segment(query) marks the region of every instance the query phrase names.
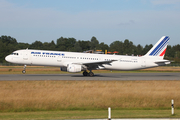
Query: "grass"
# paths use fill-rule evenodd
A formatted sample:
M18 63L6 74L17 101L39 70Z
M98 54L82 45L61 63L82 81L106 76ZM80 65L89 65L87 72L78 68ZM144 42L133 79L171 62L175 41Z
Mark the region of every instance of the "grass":
M99 111L91 110L82 111L78 110L74 110L76 111L47 111L29 112L8 112L0 113L0 119L3 120L3 119L8 120L14 120L19 119L17 120L32 119L39 119L37 120L44 119L102 119L108 118L108 114L107 110L97 110ZM171 111L169 110L112 110L111 113L112 118L179 118L180 116L180 110L175 110L176 115L171 115Z
M180 109L180 102L178 102L180 99L180 81L0 81L0 112L7 112L11 111L15 112L36 111L64 110L106 110L109 106L115 109L168 109L172 106L170 106L171 99L175 99L175 107Z
M167 80L161 81L118 81L49 81L43 80L45 81L0 81L0 119L23 119L74 119L107 118L107 108L110 107L112 108L112 118L180 118L180 81L165 81ZM67 73L59 71L59 68L51 67L34 67L29 66L26 71L30 74L52 74ZM0 66L0 74L21 74L22 66L18 67L4 67ZM161 71L165 72L174 71L179 72L179 67L159 67L157 68L153 68L141 71L134 71L137 72L145 72L149 71L153 72L157 71L161 72ZM171 99L174 99L175 103L175 115L171 116ZM111 71L103 71L95 71L95 73L100 72L107 73Z

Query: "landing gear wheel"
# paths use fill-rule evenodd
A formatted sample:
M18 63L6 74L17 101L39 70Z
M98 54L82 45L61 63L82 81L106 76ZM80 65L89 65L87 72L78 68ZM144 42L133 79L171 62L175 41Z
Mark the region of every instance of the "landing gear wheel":
M83 76L87 76L88 74L87 70L86 72L85 70L83 73Z
M24 70L22 70L22 73L25 74L27 72Z
M94 73L93 72L89 72L89 76L92 77L94 76Z
M24 65L24 70L22 70L22 73L25 74L26 72L26 65Z

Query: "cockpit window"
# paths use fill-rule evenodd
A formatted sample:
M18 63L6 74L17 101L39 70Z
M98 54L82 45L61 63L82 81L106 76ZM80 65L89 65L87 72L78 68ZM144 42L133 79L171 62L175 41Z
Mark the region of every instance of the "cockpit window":
M17 53L11 53L11 55L20 55Z

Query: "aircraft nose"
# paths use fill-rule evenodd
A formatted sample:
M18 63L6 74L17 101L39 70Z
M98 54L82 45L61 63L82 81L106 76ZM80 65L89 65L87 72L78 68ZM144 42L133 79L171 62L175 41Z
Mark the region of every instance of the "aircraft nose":
M10 62L11 58L9 55L5 57L5 60L8 62Z

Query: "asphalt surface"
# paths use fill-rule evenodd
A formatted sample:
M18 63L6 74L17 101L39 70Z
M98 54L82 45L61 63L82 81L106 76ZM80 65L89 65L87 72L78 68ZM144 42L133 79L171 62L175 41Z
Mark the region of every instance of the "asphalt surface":
M5 81L10 80L14 81L15 80L180 80L180 73L97 73L96 75L96 72L94 77L87 76L83 76L83 75L79 73L80 74L6 74L1 75L0 73L0 81Z

